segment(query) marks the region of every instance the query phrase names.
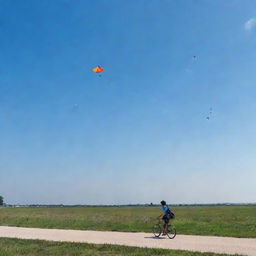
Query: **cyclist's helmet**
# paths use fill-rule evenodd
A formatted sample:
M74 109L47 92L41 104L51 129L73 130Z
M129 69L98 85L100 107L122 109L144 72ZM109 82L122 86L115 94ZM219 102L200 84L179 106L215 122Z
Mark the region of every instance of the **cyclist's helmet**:
M166 203L163 199L160 203L162 204L160 205L164 205L162 206L166 205Z

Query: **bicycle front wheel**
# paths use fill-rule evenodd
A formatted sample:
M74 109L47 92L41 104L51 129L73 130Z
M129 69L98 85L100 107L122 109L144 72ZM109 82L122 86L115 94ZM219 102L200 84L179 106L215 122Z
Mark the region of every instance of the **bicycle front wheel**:
M159 224L156 224L153 228L153 235L154 233L155 237L159 237L161 235L162 231L162 230Z
M176 228L174 226L170 225L169 227L168 225L167 236L171 239L175 238L176 234Z

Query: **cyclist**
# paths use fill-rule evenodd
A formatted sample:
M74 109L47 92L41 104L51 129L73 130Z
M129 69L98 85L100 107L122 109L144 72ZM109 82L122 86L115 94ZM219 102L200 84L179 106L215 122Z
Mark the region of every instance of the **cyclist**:
M164 221L164 226L163 235L166 235L167 230L167 226L170 220L170 219L174 219L175 217L174 213L171 210L167 205L165 201L163 200L160 202L162 206L162 210L164 211L164 214L162 214L158 217L160 218L161 216Z

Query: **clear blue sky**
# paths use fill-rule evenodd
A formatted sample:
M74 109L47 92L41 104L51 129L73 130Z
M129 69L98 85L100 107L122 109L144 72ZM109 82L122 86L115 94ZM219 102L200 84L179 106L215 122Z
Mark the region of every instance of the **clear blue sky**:
M34 203L97 204L158 202L163 199L171 203L248 202L255 202L256 186L256 116L256 2L252 0L158 0L146 1L103 0L99 1L73 0L14 0L10 1L0 0L0 192L9 203ZM106 70L100 78L91 69L100 64ZM213 111L210 120L206 119L211 107Z

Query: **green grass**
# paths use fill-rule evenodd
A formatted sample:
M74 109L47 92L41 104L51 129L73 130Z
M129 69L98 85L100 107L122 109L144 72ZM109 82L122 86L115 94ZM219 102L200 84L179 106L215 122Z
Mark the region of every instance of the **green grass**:
M103 245L99 245L76 243L52 242L33 240L7 239L5 238L0 238L0 256L20 256L24 255L29 256L35 255L40 256L101 256L120 256L118 255L127 256L162 256L166 255L171 256L224 256L224 254L202 253L198 253L192 252L171 250L157 249L150 249L133 247L121 246Z
M147 232L151 232L156 217L161 214L160 207L59 207L57 208L6 208L0 209L0 225L49 228L71 229L92 230L131 231L136 232L142 231ZM174 224L176 226L178 234L210 235L221 236L244 237L256 237L256 206L189 206L187 207L173 207L176 217Z

